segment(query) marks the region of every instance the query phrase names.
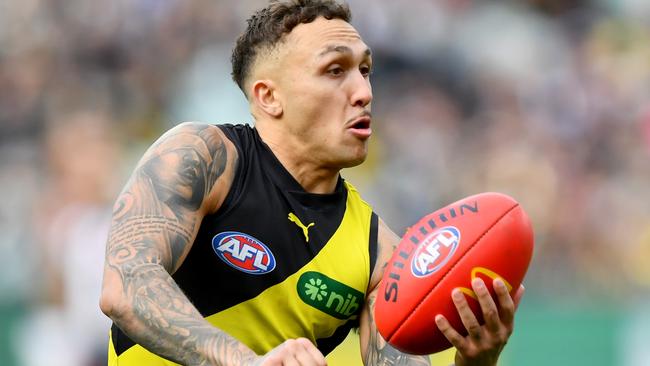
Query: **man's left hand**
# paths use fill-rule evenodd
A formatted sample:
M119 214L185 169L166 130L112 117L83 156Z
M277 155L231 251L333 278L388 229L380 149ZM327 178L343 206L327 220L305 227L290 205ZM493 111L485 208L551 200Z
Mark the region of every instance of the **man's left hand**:
M463 324L469 334L465 338L453 328L445 317L438 314L435 319L437 326L449 341L457 350L455 358L455 366L462 366L477 365L484 366L492 366L496 365L500 354L513 331L515 310L524 292L524 287L520 286L512 299L503 280L497 278L493 282L493 287L498 299L498 306L494 301L482 279L477 278L472 281L472 287L478 299L485 323L481 326L476 317L469 306L465 297L459 289L454 289L452 293L452 299L457 309Z

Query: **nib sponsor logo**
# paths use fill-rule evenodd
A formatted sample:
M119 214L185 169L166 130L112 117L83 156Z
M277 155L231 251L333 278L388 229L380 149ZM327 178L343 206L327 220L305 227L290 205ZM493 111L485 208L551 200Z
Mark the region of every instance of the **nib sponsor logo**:
M310 271L301 275L298 281L297 290L299 296L303 302L334 317L341 319L356 318L356 314L362 303L364 296L361 292L342 283L328 277L322 273Z

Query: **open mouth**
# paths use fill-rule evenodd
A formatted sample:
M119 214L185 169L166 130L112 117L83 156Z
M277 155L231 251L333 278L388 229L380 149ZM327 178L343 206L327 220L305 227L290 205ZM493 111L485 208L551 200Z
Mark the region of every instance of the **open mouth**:
M364 130L370 128L370 119L367 117L363 117L359 119L350 126L351 129L360 129Z
M348 129L357 137L362 139L366 139L370 137L372 133L371 127L371 118L369 113L364 113L359 117L351 121L348 125Z

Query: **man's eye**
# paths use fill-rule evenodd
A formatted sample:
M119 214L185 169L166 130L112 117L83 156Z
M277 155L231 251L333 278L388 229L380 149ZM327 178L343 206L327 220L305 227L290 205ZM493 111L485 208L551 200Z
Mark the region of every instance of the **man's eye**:
M333 67L328 70L328 73L332 75L337 76L343 74L344 71L342 67L336 66L338 67Z
M372 70L370 66L361 66L360 69L361 74L365 76L368 76L372 74Z

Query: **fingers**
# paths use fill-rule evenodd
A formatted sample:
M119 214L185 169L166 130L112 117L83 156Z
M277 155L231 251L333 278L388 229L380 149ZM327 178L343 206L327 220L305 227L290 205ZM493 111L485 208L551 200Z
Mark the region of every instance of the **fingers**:
M297 355L288 355L290 356L284 358L282 361L282 366L300 366L302 365L299 360L296 359ZM304 363L304 365L311 365L308 363Z
M479 302L485 325L480 324L468 303L467 299L460 289L453 289L452 294L452 300L462 323L469 335L464 336L454 329L446 318L440 314L435 317L436 325L441 332L457 350L457 359L480 361L481 363L495 364L501 351L507 342L513 330L515 308L523 295L524 290L523 286L518 289L512 298L509 292L508 285L500 278L494 279L492 283L496 299L491 294L485 282L479 278L474 278L471 283L473 293L468 289L464 289L467 294Z
M262 365L267 366L327 366L326 359L313 343L307 339L303 338L297 339L289 339L276 348L267 355Z
M502 279L496 278L493 282L493 286L499 302L499 313L500 320L507 328L511 328L514 321L514 317L515 307L514 302L508 291L506 286Z
M460 317L462 323L470 336L477 339L481 337L481 326L476 318L469 305L465 297L462 292L458 289L454 289L452 292L452 299Z
M500 314L498 309L484 282L481 278L475 278L471 284L480 305L486 327L491 332L495 332L499 330L500 326Z
M504 327L511 330L514 317L515 303L518 303L524 290L522 285L516 293L514 300L510 295L507 287L503 280L498 278L494 280L492 285L497 296L498 305L491 295L484 281L480 278L475 278L471 284L473 290L480 305L481 310L485 323L485 329L490 333L495 334L501 332ZM469 336L474 339L480 339L484 333L483 328L468 304L467 299L459 289L452 290L452 299L457 310L463 325L468 332ZM451 343L458 348L458 345L463 344L463 338L450 324L444 316L438 315L435 319L437 325L440 330Z
M442 315L438 314L435 318L436 325L441 332L454 347L458 349L463 349L465 344L465 340L463 336L456 331L451 325L447 319Z
M305 338L298 338L296 341L301 344L302 344L305 349L311 357L309 358L316 363L314 365L322 366L326 366L327 364L326 360L324 356L316 346L309 340Z
M522 283L514 295L513 300L515 305L515 309L517 309L523 296L525 292L525 288L523 284Z

